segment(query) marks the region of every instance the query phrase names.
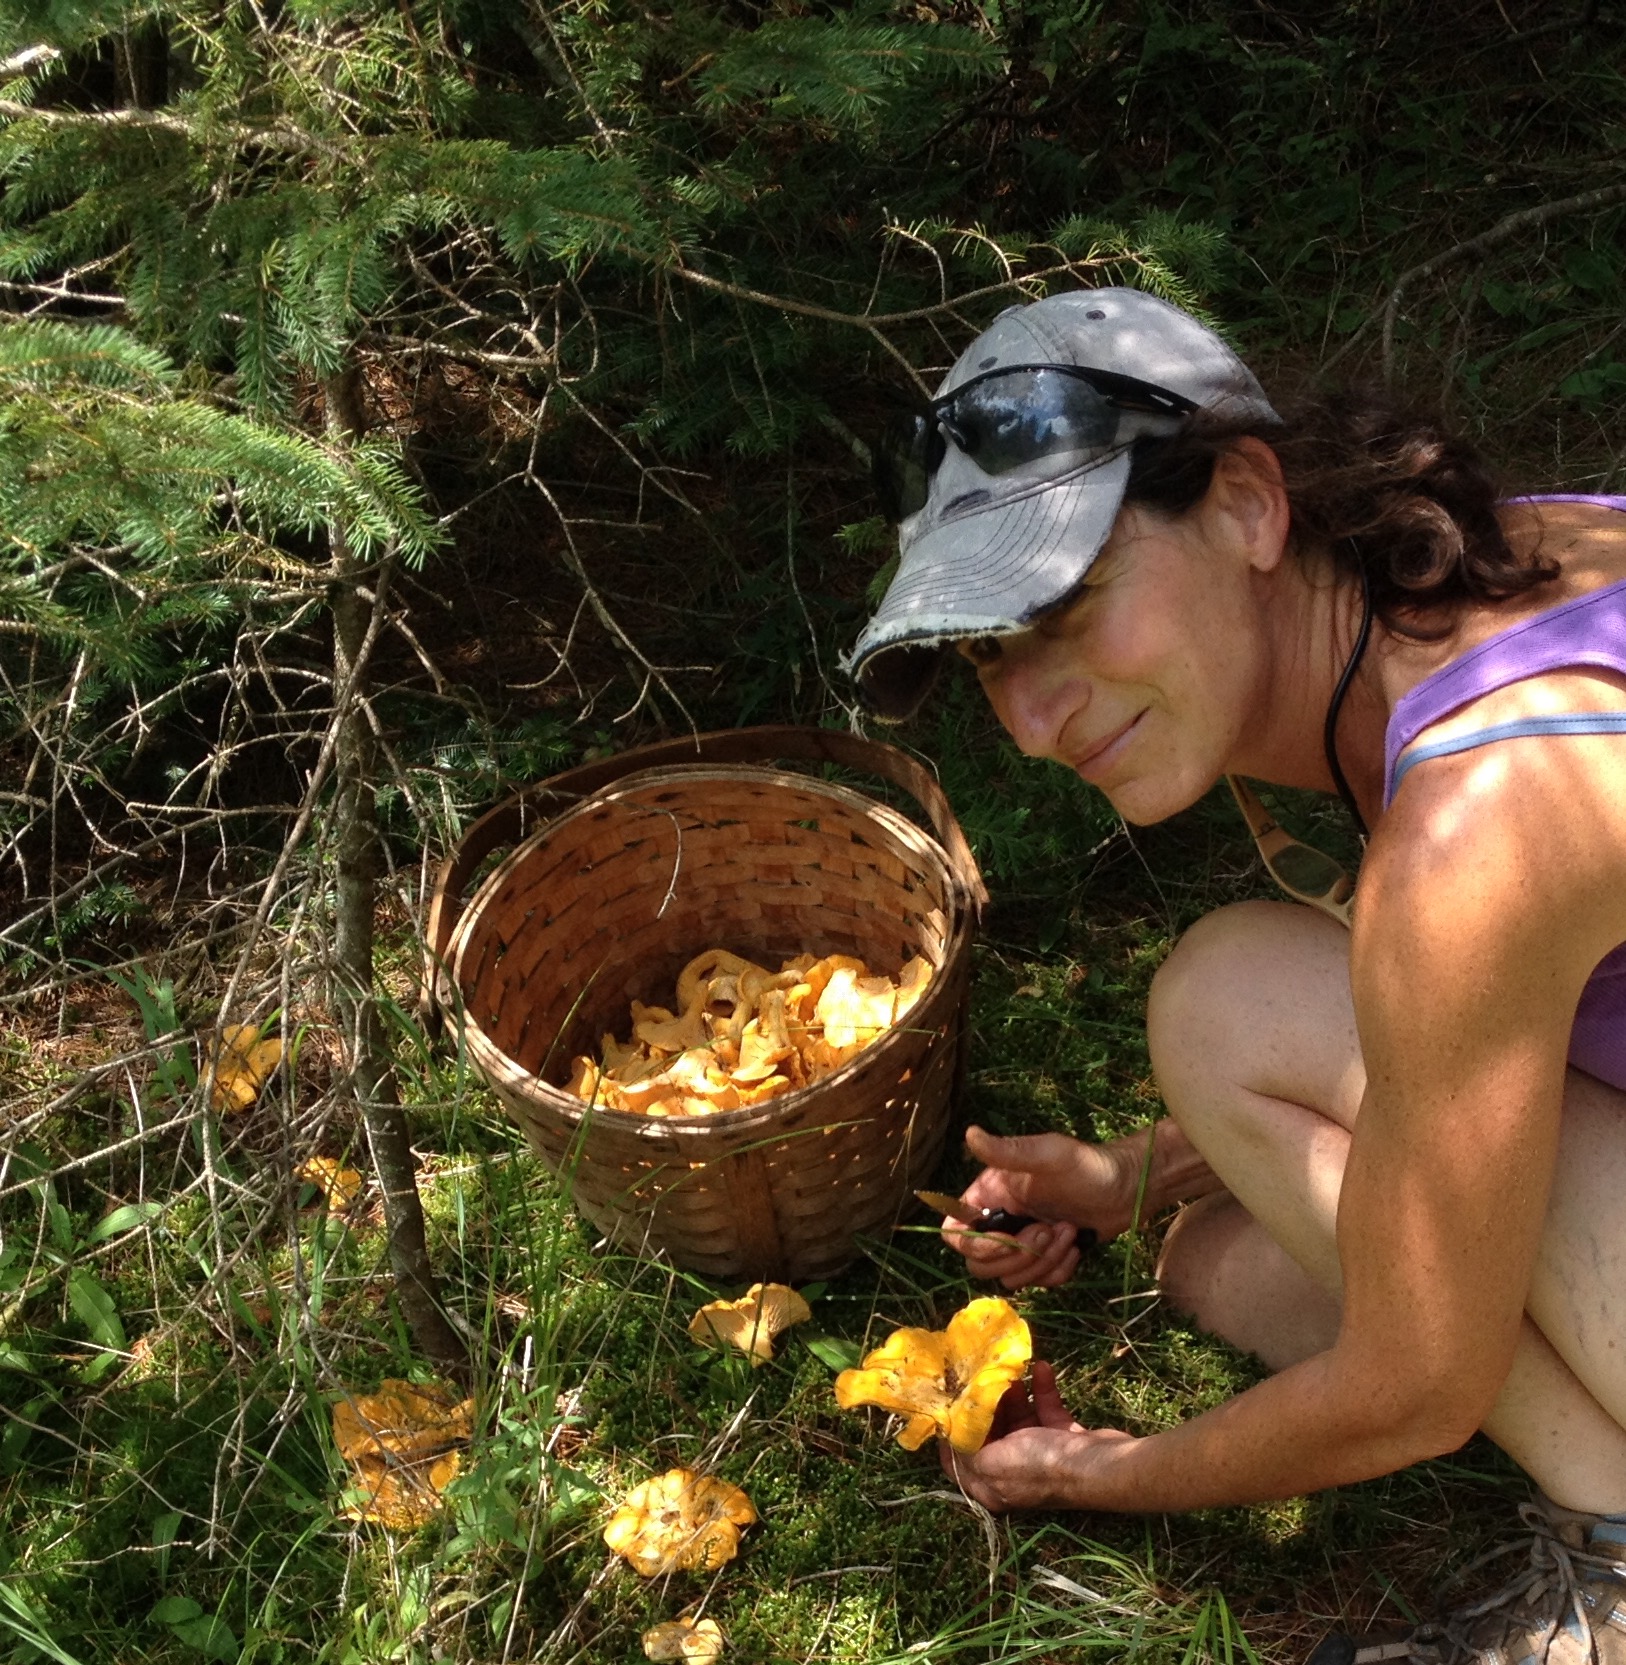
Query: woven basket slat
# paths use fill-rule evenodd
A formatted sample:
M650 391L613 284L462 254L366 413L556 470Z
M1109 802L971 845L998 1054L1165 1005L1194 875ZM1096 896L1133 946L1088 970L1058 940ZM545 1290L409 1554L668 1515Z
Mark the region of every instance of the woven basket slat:
M471 1061L590 1220L615 1241L715 1277L817 1277L838 1269L856 1253L856 1239L894 1227L942 1156L957 1068L972 927L984 893L964 839L930 776L894 749L823 731L768 729L667 744L557 776L482 817L444 865L431 909L429 988L463 1023ZM696 952L722 946L774 967L796 953L848 953L893 976L917 952L935 968L932 982L909 1018L821 1082L751 1108L694 1118L655 1118L585 1106L558 1087L577 1052L596 1052L601 1032L628 1033L630 1000L667 1004L678 972ZM902 784L926 810L936 836L852 788L763 766L779 757L836 762ZM507 841L514 846L464 908L461 887Z

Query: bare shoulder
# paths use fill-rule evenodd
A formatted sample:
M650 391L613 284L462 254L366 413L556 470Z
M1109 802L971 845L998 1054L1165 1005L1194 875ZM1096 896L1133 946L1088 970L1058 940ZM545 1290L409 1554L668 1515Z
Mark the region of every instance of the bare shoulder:
M1424 618L1422 634L1393 636L1386 646L1385 690L1392 701L1452 661L1515 626L1583 596L1626 581L1626 513L1590 503L1509 503L1501 509L1502 526L1515 553L1527 560L1549 562L1557 568L1554 578L1499 603L1472 605L1444 619ZM1484 721L1529 714L1516 698L1501 701ZM1626 697L1626 678L1619 678L1622 694ZM1453 727L1474 726L1454 719Z
M1355 961L1388 965L1398 985L1408 966L1434 976L1519 984L1539 977L1569 1000L1604 955L1626 940L1626 732L1531 733L1491 740L1454 753L1420 759L1408 770L1375 831L1357 889ZM1408 683L1525 619L1626 579L1626 514L1593 503L1508 504L1509 541L1558 564L1553 581L1500 606L1474 609L1447 638L1417 649L1417 663L1401 667ZM1455 707L1416 736L1417 744L1475 738L1503 723L1581 713L1626 718L1626 674L1608 667L1583 665L1526 676Z
M1583 590L1626 579L1626 512L1594 502L1510 502L1500 511L1504 531L1515 552L1558 562L1562 586L1568 591Z
M1402 691L1489 640L1552 609L1626 581L1626 514L1591 504L1508 505L1508 516L1529 515L1529 520L1512 519L1508 527L1510 541L1559 564L1554 580L1502 604L1478 606L1463 614L1445 637L1418 645L1403 644L1394 658L1398 677L1391 692ZM1444 714L1416 738L1432 743L1467 736L1504 722L1577 713L1626 713L1626 672L1584 663L1568 669L1545 671L1502 685ZM1578 748L1578 754L1601 767L1608 792L1621 789L1611 759L1626 759L1617 735L1614 746ZM1607 604L1626 617L1625 590ZM1447 772L1428 764L1436 778Z
M1604 955L1626 939L1626 733L1599 733L1510 739L1422 762L1410 771L1376 829L1363 866L1357 896L1357 947L1379 941L1410 944L1405 952L1451 957L1453 944L1481 963L1508 956L1561 977L1583 979ZM1562 709L1626 708L1626 689L1599 684L1584 699L1564 698ZM1568 677L1544 677L1556 698ZM1476 703L1479 727L1489 719L1487 700Z

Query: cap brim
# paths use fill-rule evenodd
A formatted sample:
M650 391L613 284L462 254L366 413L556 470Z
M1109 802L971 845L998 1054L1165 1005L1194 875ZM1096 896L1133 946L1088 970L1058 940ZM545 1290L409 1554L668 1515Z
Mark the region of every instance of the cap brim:
M1016 633L1076 591L1108 537L1120 507L1131 464L1127 446L1085 470L1048 486L929 527L902 553L898 573L845 663L871 708L882 717L900 721L916 710L936 678L944 644L972 637Z

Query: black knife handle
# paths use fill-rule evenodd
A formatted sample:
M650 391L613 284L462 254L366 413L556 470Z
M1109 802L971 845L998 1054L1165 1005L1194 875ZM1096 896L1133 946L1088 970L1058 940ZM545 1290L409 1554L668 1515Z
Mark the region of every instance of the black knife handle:
M986 1212L977 1221L971 1222L975 1229L993 1232L1014 1234L1028 1226L1037 1223L1037 1217L1018 1214L1002 1209L994 1209Z
M1016 1214L1003 1209L989 1210L979 1221L973 1223L974 1229L991 1232L1014 1234L1037 1221L1037 1217ZM1079 1227L1077 1232L1076 1243L1081 1248L1093 1246L1097 1242L1096 1233L1090 1228Z

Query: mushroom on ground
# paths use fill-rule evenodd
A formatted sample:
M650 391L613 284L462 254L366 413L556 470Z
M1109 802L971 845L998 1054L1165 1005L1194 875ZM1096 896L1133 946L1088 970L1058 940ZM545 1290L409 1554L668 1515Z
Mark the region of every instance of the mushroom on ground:
M713 1570L737 1554L741 1528L757 1520L756 1510L744 1492L723 1480L680 1467L643 1483L628 1494L605 1528L602 1541L646 1579L677 1570Z
M811 1318L811 1310L805 1299L792 1288L778 1283L756 1283L738 1301L717 1300L698 1309L689 1325L689 1337L705 1346L733 1345L750 1355L755 1366L773 1358L772 1339L786 1329Z

